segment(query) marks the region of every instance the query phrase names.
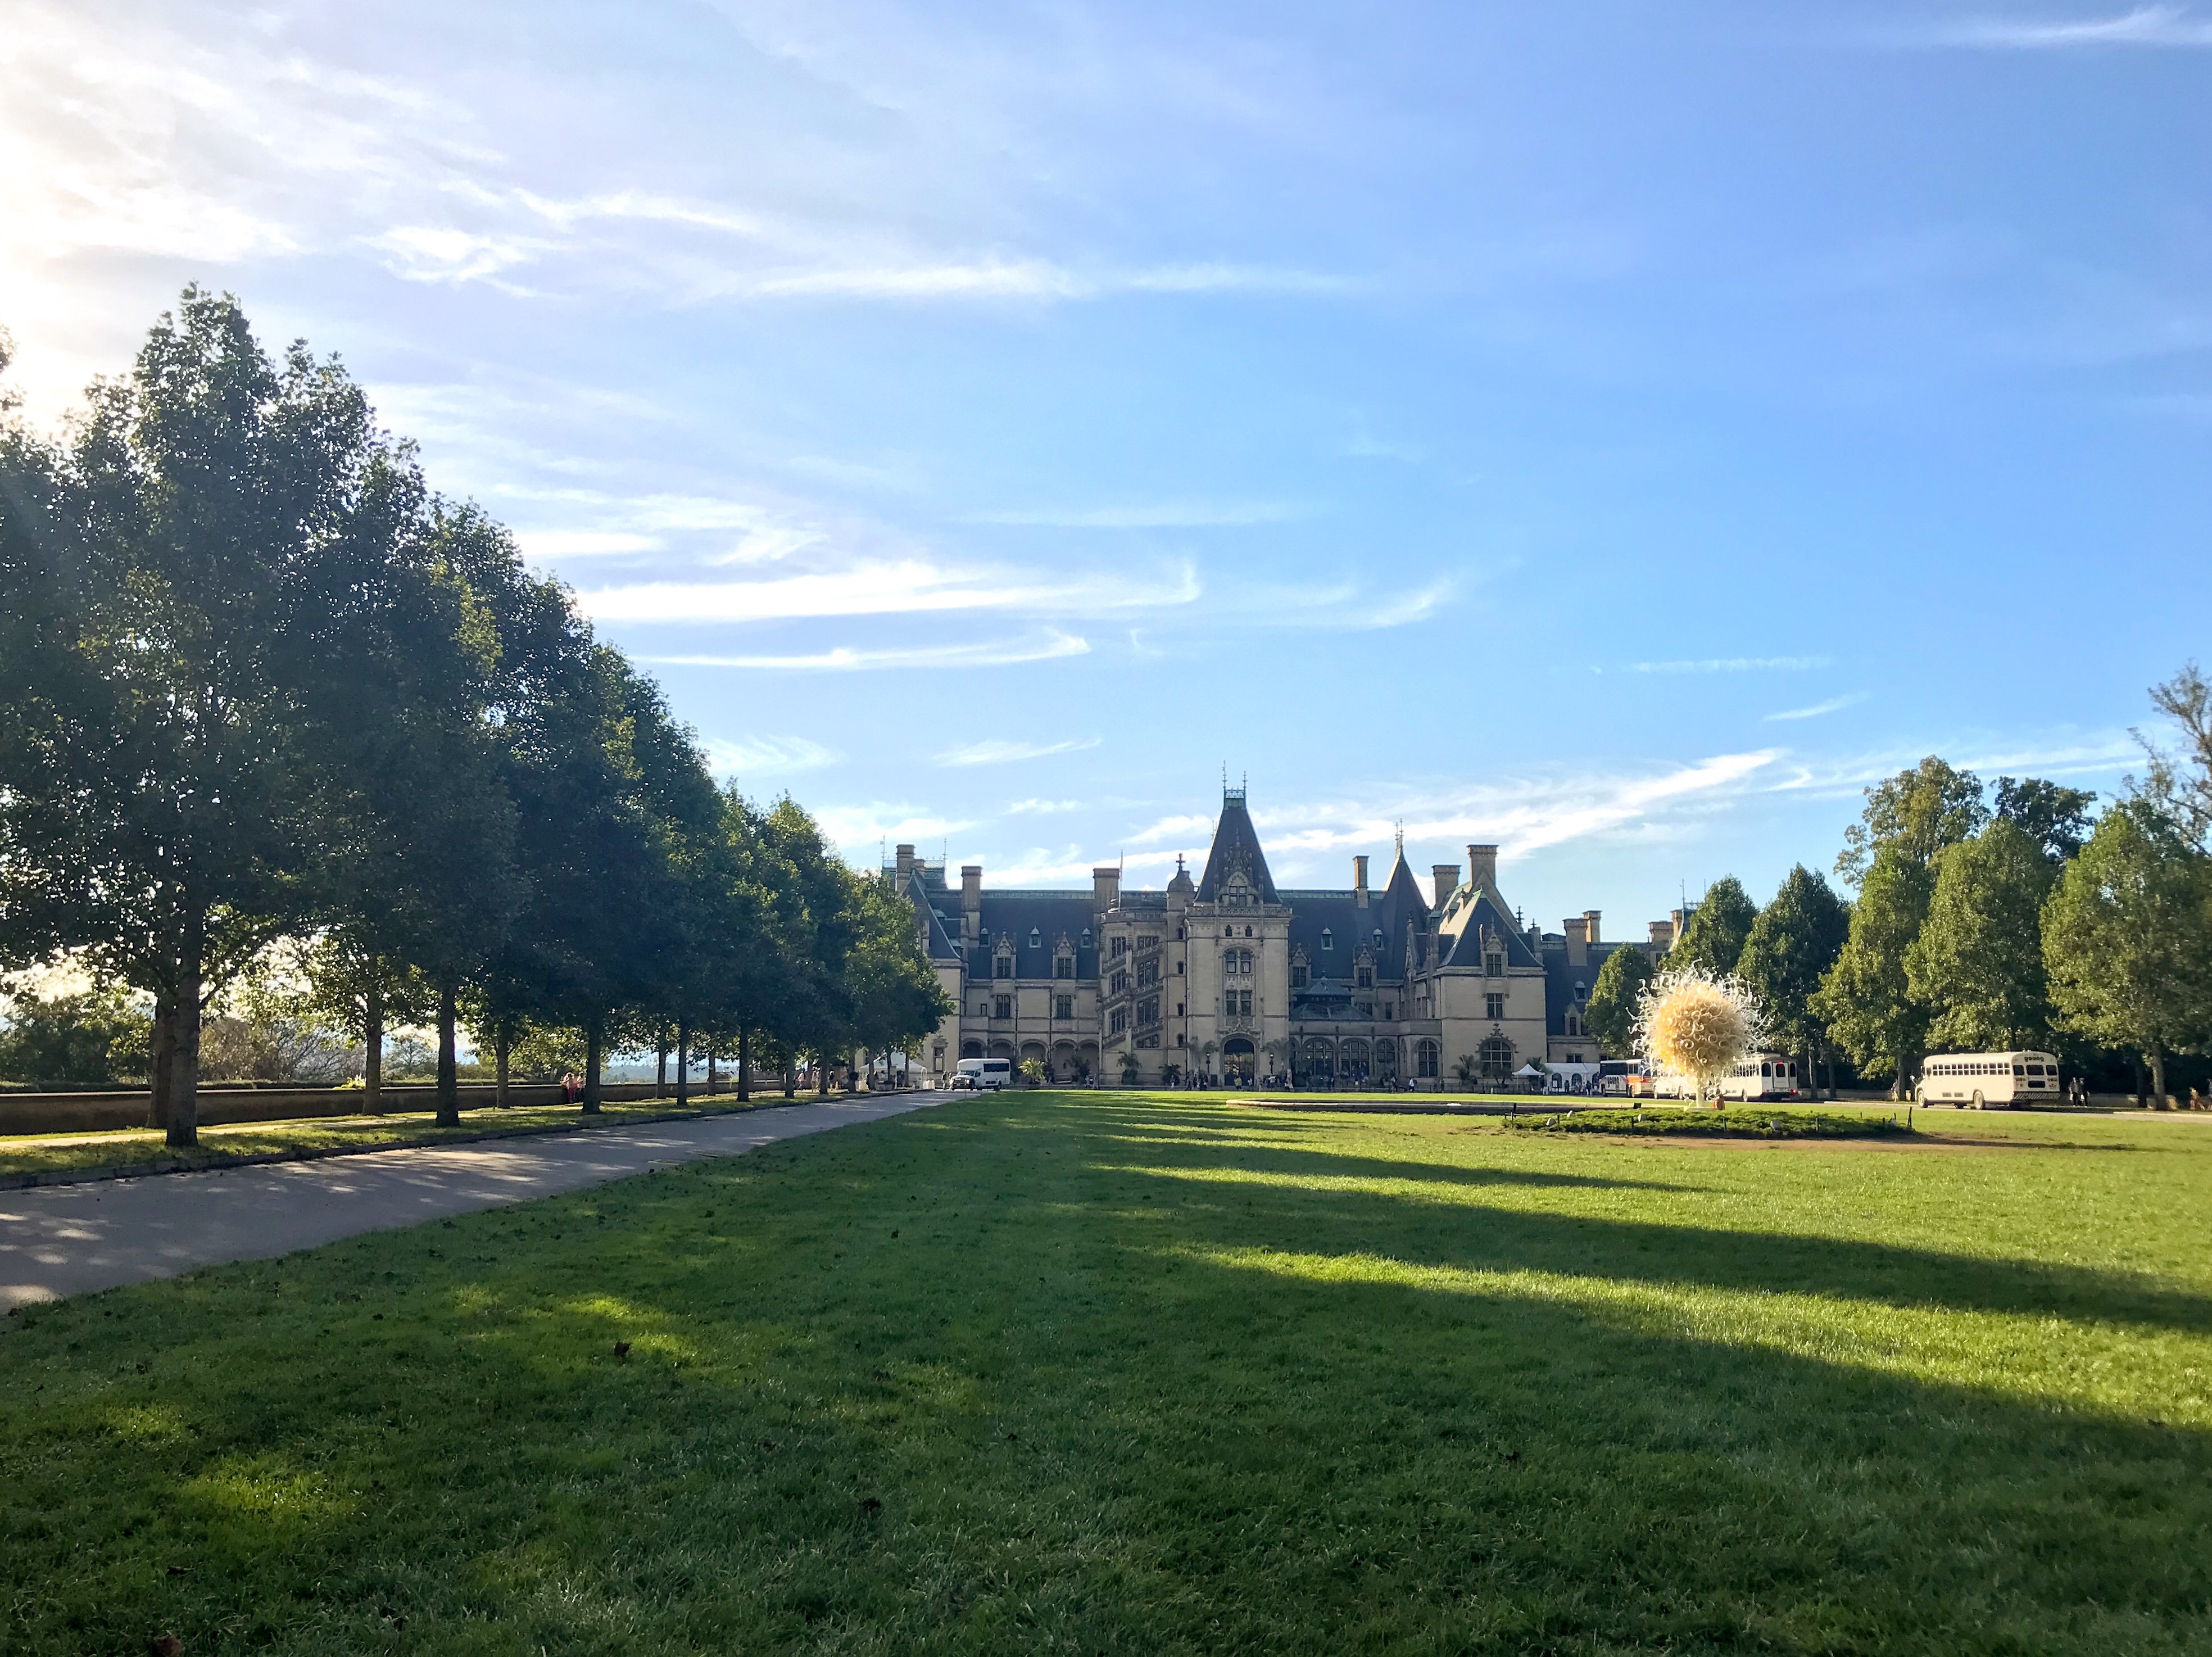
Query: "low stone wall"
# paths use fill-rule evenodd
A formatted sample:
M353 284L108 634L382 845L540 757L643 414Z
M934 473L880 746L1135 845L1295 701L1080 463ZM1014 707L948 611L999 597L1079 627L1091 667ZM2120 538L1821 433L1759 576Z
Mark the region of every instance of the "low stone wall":
M0 1094L0 1135L133 1130L148 1126L151 1093L143 1090ZM205 1125L369 1114L362 1088L212 1087L203 1087L198 1093L198 1122ZM433 1084L386 1085L380 1089L377 1115L434 1109L436 1090ZM555 1083L515 1083L507 1089L510 1105L542 1106L561 1103L561 1088ZM603 1084L602 1099L609 1102L645 1100L656 1096L653 1082ZM463 1110L478 1110L495 1105L496 1085L466 1081L458 1088ZM716 1091L722 1095L735 1092L734 1080L720 1078ZM690 1092L696 1099L707 1096L704 1081L695 1081ZM675 1092L672 1084L662 1095L672 1104Z

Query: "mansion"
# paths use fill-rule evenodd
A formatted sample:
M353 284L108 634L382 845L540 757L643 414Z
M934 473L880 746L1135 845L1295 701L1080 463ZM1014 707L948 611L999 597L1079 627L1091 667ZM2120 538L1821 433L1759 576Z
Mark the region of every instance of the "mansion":
M1437 864L1425 890L1398 853L1380 886L1370 886L1367 856L1354 856L1352 886L1340 890L1278 888L1239 789L1227 789L1203 874L1195 881L1181 864L1164 891L1123 891L1118 868L1095 868L1091 890L985 889L981 865L963 867L958 889L905 844L884 873L914 906L921 943L957 1010L924 1045L927 1069L942 1081L962 1057L1039 1061L1051 1080L1170 1085L1199 1076L1247 1086L1265 1076L1289 1076L1299 1086L1450 1086L1468 1061L1480 1086L1498 1086L1530 1062L1595 1063L1601 1055L1582 1025L1582 1008L1603 958L1614 947L1667 948L1674 923L1653 923L1650 945L1602 945L1597 911L1567 919L1559 935L1523 925L1497 888L1495 845L1469 845L1468 865Z

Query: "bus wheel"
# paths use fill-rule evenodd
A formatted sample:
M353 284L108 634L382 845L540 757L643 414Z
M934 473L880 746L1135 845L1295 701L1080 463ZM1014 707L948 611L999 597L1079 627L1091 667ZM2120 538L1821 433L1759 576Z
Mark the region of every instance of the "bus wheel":
M1972 1107L1978 1111L1984 1110L1986 1107L1983 1093L1979 1090L1975 1090L1972 1094Z

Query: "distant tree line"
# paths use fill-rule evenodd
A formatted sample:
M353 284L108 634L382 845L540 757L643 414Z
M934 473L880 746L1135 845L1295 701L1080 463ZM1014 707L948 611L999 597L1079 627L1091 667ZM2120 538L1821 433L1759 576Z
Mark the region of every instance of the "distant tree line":
M285 953L297 1015L360 1042L371 1089L389 1026L434 1027L440 1118L458 1119L457 1033L465 1026L503 1083L518 1054L574 1051L592 1112L609 1052L673 1047L681 1088L697 1050L781 1067L903 1047L950 1010L916 942L913 911L882 881L851 872L788 797L764 809L718 783L656 685L581 621L562 588L526 570L507 532L477 509L432 493L410 446L383 431L342 366L296 344L276 359L262 351L234 300L189 289L121 377L97 383L60 439L0 421L0 969L72 960L96 983L75 1011L33 1007L7 1039L133 1056L122 990L152 1003L137 1059L172 1144L191 1144L211 1008Z
M2146 740L2147 773L2099 815L2094 795L2039 779L1999 778L1991 790L1972 774L1933 756L1870 789L1834 868L1856 896L1844 901L1820 874L1796 866L1764 910L1729 876L1708 888L1664 963L1740 975L1763 997L1775 1044L1797 1055L1808 1076L1838 1047L1866 1077L1890 1081L1893 1097L1911 1093L1929 1052L2043 1048L2083 1063L2110 1051L2127 1056L2163 1097L2170 1057L2212 1051L2212 687L2193 663L2150 694L2181 740L2176 750ZM1605 1047L1627 1052L1642 986L1657 969L1644 951L1622 949L1608 956L1594 984L1586 1022Z

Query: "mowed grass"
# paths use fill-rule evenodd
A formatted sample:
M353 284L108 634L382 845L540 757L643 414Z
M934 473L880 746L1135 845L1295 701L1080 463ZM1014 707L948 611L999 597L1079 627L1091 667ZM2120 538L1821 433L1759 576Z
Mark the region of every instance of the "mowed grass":
M198 1151L179 1153L167 1146L164 1133L156 1130L0 1136L0 1177L122 1167L150 1170L172 1165L220 1167L252 1157L331 1153L434 1144L503 1135L619 1125L670 1116L714 1114L784 1102L780 1096L762 1095L743 1106L727 1093L698 1100L688 1111L678 1112L672 1098L605 1103L598 1118L584 1118L574 1104L469 1109L456 1127L441 1127L431 1109L201 1127Z
M1290 1115L1191 1096L988 1096L542 1203L30 1310L0 1340L0 1650L136 1653L171 1632L191 1652L2179 1652L2212 1649L2211 1132L2196 1123L1947 1119L1923 1143L1648 1142L1512 1130L1461 1118Z

